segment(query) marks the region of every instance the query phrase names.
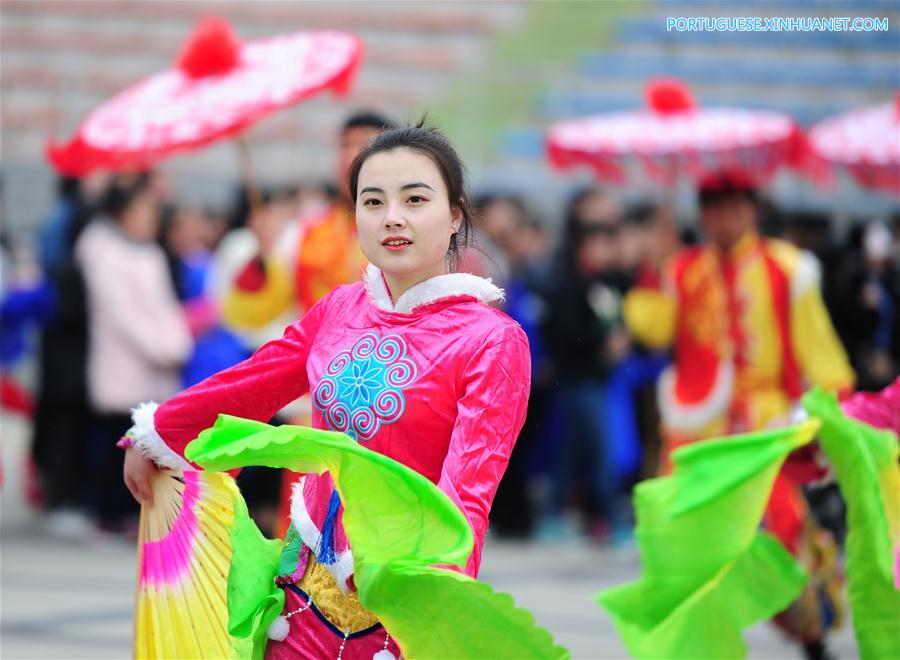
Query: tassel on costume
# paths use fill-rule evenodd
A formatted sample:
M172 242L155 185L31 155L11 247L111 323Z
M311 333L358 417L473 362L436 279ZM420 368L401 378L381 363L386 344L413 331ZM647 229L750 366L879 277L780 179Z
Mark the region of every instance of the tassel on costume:
M316 555L317 561L322 564L329 565L335 563L334 536L334 529L338 512L341 502L336 488L332 493L329 503L327 514L321 532L320 546Z

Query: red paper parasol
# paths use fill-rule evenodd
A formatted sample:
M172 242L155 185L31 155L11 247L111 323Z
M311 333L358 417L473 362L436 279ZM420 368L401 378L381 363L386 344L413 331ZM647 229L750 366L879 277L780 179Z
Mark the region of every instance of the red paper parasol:
M562 170L581 165L588 165L602 178L617 182L625 181L629 163L637 161L651 178L664 183L671 183L683 176L696 180L720 170L736 172L759 183L768 179L783 165L795 163L802 151L803 137L792 117L780 113L729 108L699 108L688 89L678 80L658 80L647 86L647 109L611 113L558 123L549 129L546 142L551 163Z
M92 112L84 121L71 141L64 145L48 144L47 157L60 172L73 176L83 176L95 169L143 169L171 153L205 145L223 137L233 135L275 110L286 107L328 88L340 95L348 91L362 55L362 43L350 33L331 31L301 32L243 43L238 40L227 23L220 19L209 19L198 27L185 46L174 68L152 76L125 90Z
M822 120L813 126L808 137L811 158L810 173L821 182L822 174L835 167L845 168L861 186L885 191L891 193L900 193L900 91L893 102L861 108Z

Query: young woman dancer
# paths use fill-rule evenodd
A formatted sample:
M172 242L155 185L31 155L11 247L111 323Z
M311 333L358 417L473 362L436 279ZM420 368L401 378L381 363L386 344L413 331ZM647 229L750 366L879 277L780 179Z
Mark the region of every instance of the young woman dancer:
M476 544L464 572L477 576L490 505L525 417L530 381L529 351L525 335L517 324L490 305L504 294L488 280L454 271L471 226L463 165L451 144L437 131L419 126L380 133L358 156L348 172L361 248L369 263L364 282L336 288L287 329L282 338L264 346L248 360L210 378L161 405L145 404L134 411L134 446L126 451L125 482L138 500L150 501L148 479L157 466L188 469L184 447L223 413L266 421L285 405L308 391L313 399L312 426L346 433L372 450L386 455L425 475L453 500L472 526ZM303 543L296 564L276 580L286 591L287 632L284 639L269 641L266 657L370 658L387 650L398 658L401 651L373 615L359 604L353 582L353 556L341 523L343 507L329 475L307 475L295 491L290 532Z

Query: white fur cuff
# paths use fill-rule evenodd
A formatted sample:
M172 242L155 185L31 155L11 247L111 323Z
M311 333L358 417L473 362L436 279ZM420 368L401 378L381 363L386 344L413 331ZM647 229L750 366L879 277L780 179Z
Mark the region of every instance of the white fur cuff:
M151 459L160 467L164 467L176 470L191 470L196 469L182 457L168 446L155 429L154 417L158 404L150 402L141 404L132 410L132 417L133 425L130 432L134 437L134 447L144 456Z

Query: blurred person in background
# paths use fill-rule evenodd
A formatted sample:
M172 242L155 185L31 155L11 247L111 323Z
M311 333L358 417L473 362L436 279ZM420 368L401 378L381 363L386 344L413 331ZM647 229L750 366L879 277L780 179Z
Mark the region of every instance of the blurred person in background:
M626 357L630 349L629 338L622 325L620 311L625 282L621 272L621 246L622 210L618 202L599 189L589 188L578 192L567 206L563 244L547 292L547 310L542 328L545 348L553 369L553 404L560 418L554 444L554 467L547 511L539 532L542 538L552 540L571 536L574 531L563 516L574 485L585 483L584 507L588 516L587 527L593 539L604 540L625 530L620 501L621 490L611 446L615 439L607 435L604 419L608 412L604 392L607 378L615 365Z
M160 241L169 261L173 282L180 300L191 300L204 295L205 281L211 264L212 250L214 246L213 228L202 209L185 205L171 205L163 210L161 221Z
M546 229L526 208L513 237L509 252L511 263L511 269L514 276L526 278L533 277L545 269L550 247L550 238Z
M680 252L664 266L657 285L636 287L628 294L624 310L629 329L638 340L653 348L673 347L674 364L665 371L658 384L665 444L662 471L670 471L669 455L677 446L707 438L756 430L787 416L807 387L815 384L829 391L850 392L855 377L821 299L819 266L814 256L783 241L763 238L757 233L757 198L754 183L738 173L718 172L700 182L701 223L708 242ZM778 476L763 522L795 556L834 556L833 542L815 532L798 481L785 470ZM834 613L834 602L820 608L819 598L826 603L826 589L816 592L811 587L776 621L803 644L809 657L822 657L824 633ZM833 562L822 562L814 568L812 584L829 586L835 579Z
M184 384L192 385L215 373L246 359L256 348L276 336L281 325L295 319L297 307L288 300L283 310L272 312L277 320L257 326L247 325L244 312L255 312L252 305L241 309L236 324L229 321L227 309L234 301L237 278L259 255L258 231L293 235L299 217L303 217L300 197L295 186L251 188L244 184L237 189L234 202L228 214L230 230L217 245L204 278L203 297L186 301L189 319L191 309L213 311L215 324L196 339L194 352L184 367ZM252 517L266 535L275 535L281 490L281 470L255 465L240 472L238 483ZM278 262L295 246L292 239L276 245ZM255 300L263 306L270 302L263 297ZM317 206L315 213L322 214L326 206ZM252 295L246 297L245 302L254 300Z
M655 282L663 264L681 249L683 245L673 209L669 206L650 201L640 201L629 207L625 218L624 233L625 245L623 250L624 268L633 282L639 284Z
M252 210L249 201L250 192L245 188L241 190L233 216L250 215L242 220L250 226L236 229L224 238L214 254L210 251L215 237L208 235L212 227L195 213L174 217L175 222L164 234L164 245L173 260L180 265L175 269L176 284L195 337L195 347L183 370L183 386L190 386L249 357L254 349L268 337L273 330L269 325L256 329L236 328L224 318L226 306L232 293L234 278L258 250L258 241L254 232L264 222L285 231L302 216L298 189L294 186L262 187ZM241 471L238 482L252 517L265 534L276 535L282 471L260 466Z
M167 399L180 389L182 365L192 350L191 333L170 278L164 252L156 242L160 219L160 199L147 174L121 174L116 176L101 205L101 214L84 229L75 246L75 258L83 275L87 294L89 339L87 357L88 398L94 415L90 449L89 483L94 485L93 499L100 527L111 532L126 532L135 529L137 507L121 480L124 458L115 443L130 427L131 410L142 401Z
M0 402L4 411L21 415L30 420L34 411L34 403L32 395L28 388L19 382L16 372L32 351L33 345L31 339L35 330L48 323L53 314L55 301L52 288L35 266L33 255L27 244L15 241L5 232L0 224L0 314ZM28 486L34 488L35 504L40 503L40 489L33 482ZM30 479L34 476L34 464L30 463L25 466Z
M468 256L465 268L468 272L478 272L480 276L490 277L495 284L505 287L513 266L511 260L514 249L513 243L516 239L525 211L522 201L514 195L493 193L483 195L476 200L475 207L478 211L478 217L472 242L478 251Z
M282 206L271 204L251 214L249 224L257 240L257 252L236 275L225 303L224 316L231 327L252 330L272 326L288 313L294 321L334 287L360 280L366 263L360 249L345 183L347 170L354 157L370 140L384 129L394 127L389 120L375 113L363 112L351 116L341 127L335 180L341 182L338 199L326 207L313 209L319 212L312 217L286 218L280 211Z
M874 220L861 225L857 231L858 243L846 252L836 267L829 298L834 310L837 329L848 349L852 363L859 375L859 389L873 391L883 389L900 374L900 265L895 254L896 249L891 231L886 223L880 220Z
M844 392L853 387L854 376L820 296L818 263L812 255L780 240L763 239L756 231L756 187L740 175L725 172L706 178L700 186L701 222L709 241L676 254L654 277L647 275L627 296L624 315L630 331L646 346L674 349L675 364L661 382L660 393L669 452L680 444L707 437L758 429L787 412L809 383Z
M833 219L829 214L815 211L799 211L788 214L784 219L782 235L784 239L801 249L813 253L823 265L832 262L835 250L834 241L831 230ZM824 271L822 275L828 275Z
M28 355L31 344L29 340L34 327L46 322L52 311L52 291L45 279L36 273L27 250L23 258L22 244L15 241L7 232L3 219L4 215L3 179L0 173L0 408L4 414L18 415L30 420L34 411L34 403L31 391L17 379L16 370ZM26 493L32 504L41 504L42 492L35 479L35 468L33 460L29 457L23 466L26 477ZM4 464L0 454L0 487L4 482Z
M39 255L42 273L51 290L53 299L51 316L40 332L36 402L31 453L37 474L37 488L29 493L29 497L40 499L47 514L43 522L44 531L54 537L65 539L84 539L92 532L92 526L87 511L86 473L91 416L87 392L88 321L86 296L82 271L75 257L75 244L90 221L109 186L110 174L99 171L83 179L59 178L55 203L41 227L38 239Z
M220 238L218 225L215 217L200 209L185 206L173 207L163 214L161 241L168 258L174 287L183 307L195 341L193 350L183 369L182 386L187 387L249 357L250 353L239 336L227 329L221 322L218 302L210 293L209 283L213 264L213 249Z
M670 361L666 351L647 350L637 345L626 357L615 365L607 380L605 391L608 409L618 412L604 418L607 435L616 440L610 445L618 477L627 491L640 478L654 475L661 447L658 425L659 413L655 398L655 383L663 369ZM642 199L629 206L625 214L622 232L621 266L628 285L656 282L659 267L680 248L681 242L673 211L670 207Z
M491 530L501 536L511 538L528 538L534 529L534 505L529 480L535 450L540 444L546 427L544 417L548 378L548 367L541 332L547 310L543 287L546 281L548 241L544 228L529 211L523 199L515 195L483 196L479 202L477 224L485 227L485 233L493 237L494 243L501 251L499 257L508 269L504 277L505 298L500 308L518 323L528 338L531 361L531 389L525 422L496 495L491 512Z

